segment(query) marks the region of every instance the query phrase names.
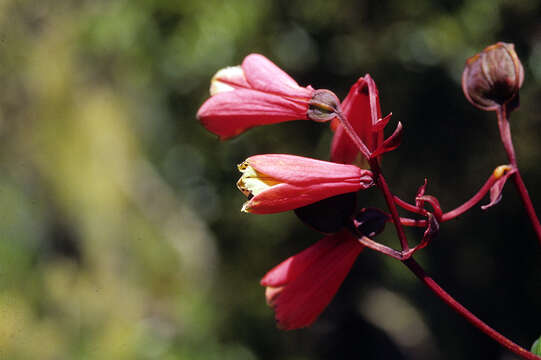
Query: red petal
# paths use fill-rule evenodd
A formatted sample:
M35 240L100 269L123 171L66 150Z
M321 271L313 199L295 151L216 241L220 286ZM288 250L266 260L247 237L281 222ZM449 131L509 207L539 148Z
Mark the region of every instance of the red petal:
M313 245L295 255L290 257L272 269L261 279L260 284L264 286L278 287L286 284L294 280L319 258L321 256L330 251L335 246L336 240L331 236L327 236L317 242Z
M247 80L254 89L268 93L272 93L294 98L310 99L314 93L313 89L300 87L294 79L293 79L285 72L265 57L259 54L250 54L243 61L242 66Z
M336 129L334 136L332 140L331 149L331 159L333 162L345 164L350 164L354 162L359 154L359 152L357 148L341 124Z
M244 204L243 210L251 213L260 214L267 214L287 211L299 208L316 202L336 195L357 191L361 189L361 184L357 180L357 183L341 182L314 184L306 186L298 186L284 183L273 186L257 195Z
M290 330L308 326L314 322L319 315L331 301L363 247L347 232L345 231L320 240L323 244L316 243L310 255L311 259L307 258L307 254L301 257L304 252L299 254L299 260L294 255L287 268L296 269L296 263L300 263L299 267L303 271L297 271L299 276L281 276L292 280L281 289L278 294L274 294L273 305L277 322L280 327L285 330Z
M350 91L342 103L342 110L344 114L353 127L369 148L370 149L373 145L373 141L366 136L370 133L372 127L370 98L368 82L374 83L373 81L368 75L363 78L361 78L351 87Z
M401 123L402 122L398 122L397 127L391 136L384 140L384 141L371 155L372 158L391 151L395 149L400 145L402 137L403 131L403 127Z
M208 99L201 107L198 112L197 117L205 127L209 131L219 135L221 139L226 139L238 135L244 131L254 126L270 124L293 120L306 119L306 115L308 108L308 103L301 103L283 98L279 96L246 89L236 89L236 90L217 94Z
M359 78L357 82L351 87L350 91L342 103L342 111L356 132L371 151L375 150L383 140L383 132L381 128L381 113L378 92L375 83L368 73L364 78ZM332 161L343 163L350 163L355 160L359 152L347 133L343 130L341 124L336 129L331 148L331 157Z
M371 185L371 172L367 170L361 169L356 166L341 164L298 156L283 154L268 154L252 156L247 159L248 164L258 171L284 183L299 185L328 182L345 182L359 185L362 180L368 180L368 184L363 182L364 187Z

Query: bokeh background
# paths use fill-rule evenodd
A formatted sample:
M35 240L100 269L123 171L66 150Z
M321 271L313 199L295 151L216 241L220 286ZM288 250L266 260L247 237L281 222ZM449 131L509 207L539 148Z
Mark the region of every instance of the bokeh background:
M378 83L383 111L406 126L402 146L385 157L383 167L393 191L410 201L425 177L429 178L429 193L437 195L444 209L450 210L474 194L496 166L506 162L494 116L475 109L463 98L459 81L465 59L495 41L514 42L526 71L520 109L512 114L512 128L521 168L535 205L541 210L541 2L534 0L409 0L343 1L313 0L102 1L2 0L0 10L0 359L185 359L266 360L345 359L517 359L450 310L399 263L368 250L363 252L331 305L310 329L288 332L277 330L258 281L273 265L317 241L322 236L301 224L292 213L263 216L243 214L239 211L245 197L234 187L239 174L234 165L256 153L290 153L327 159L331 135L327 125L301 121L254 129L232 141L220 142L199 125L194 114L208 95L209 78L221 67L238 64L250 52L263 53L292 75L300 84L331 89L342 98L357 78L369 72ZM483 213L478 206L467 215L443 225L441 235L416 257L432 276L481 318L528 349L541 332L541 252L513 187L507 186L501 204ZM382 198L375 190L362 195L367 206L383 206ZM396 246L395 236L390 226L377 240ZM409 231L408 236L419 239L422 231Z

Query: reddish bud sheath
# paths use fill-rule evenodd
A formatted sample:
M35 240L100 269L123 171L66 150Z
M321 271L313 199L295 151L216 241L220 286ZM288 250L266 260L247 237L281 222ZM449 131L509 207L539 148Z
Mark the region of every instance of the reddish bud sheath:
M499 42L498 43L487 47L481 52L468 59L466 63L462 78L462 86L464 94L470 103L483 110L490 111L496 110L501 106L509 103L514 100L518 100L518 94L524 78L524 72L523 67L514 49L514 44Z

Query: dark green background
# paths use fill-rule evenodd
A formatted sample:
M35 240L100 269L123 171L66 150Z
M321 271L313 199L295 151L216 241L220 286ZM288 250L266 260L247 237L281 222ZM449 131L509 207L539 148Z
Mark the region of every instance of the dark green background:
M327 159L331 135L327 125L300 121L255 129L233 140L221 143L195 121L196 110L208 96L209 79L219 68L240 63L246 54L259 51L291 74L302 85L331 89L342 99L357 78L369 72L379 86L382 111L405 125L402 147L384 157L383 168L393 191L410 201L425 177L429 178L429 193L438 197L445 211L454 208L475 193L496 166L507 162L499 140L494 114L484 113L472 107L461 94L460 79L465 59L495 41L513 42L526 70L520 109L512 115L511 124L521 169L535 204L541 209L541 117L541 3L537 1L469 0L289 1L52 1L10 0L0 3L0 341L0 359L229 359L233 360L272 359L511 359L515 358L451 311L398 262L366 249L329 307L311 329L289 332L277 330L258 281L274 264L316 242L322 236L302 225L292 213L262 216L239 213L245 197L234 187L239 174L234 166L252 154L289 153ZM502 203L484 212L477 207L465 216L444 224L439 237L415 258L454 296L492 326L527 348L541 333L541 252L513 186L506 186ZM366 206L383 206L381 195L372 189L362 196ZM390 226L377 240L397 247L393 230ZM419 238L422 231L410 231L410 238Z

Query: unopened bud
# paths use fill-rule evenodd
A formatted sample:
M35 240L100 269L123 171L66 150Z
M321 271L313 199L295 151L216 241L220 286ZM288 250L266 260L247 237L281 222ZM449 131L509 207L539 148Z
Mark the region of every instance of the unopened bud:
M496 110L501 106L510 103L515 108L518 104L518 95L519 89L522 85L524 77L524 71L521 63L514 49L514 44L499 42L498 43L487 47L481 52L468 59L462 77L462 88L467 99L475 106L483 110L490 111Z

